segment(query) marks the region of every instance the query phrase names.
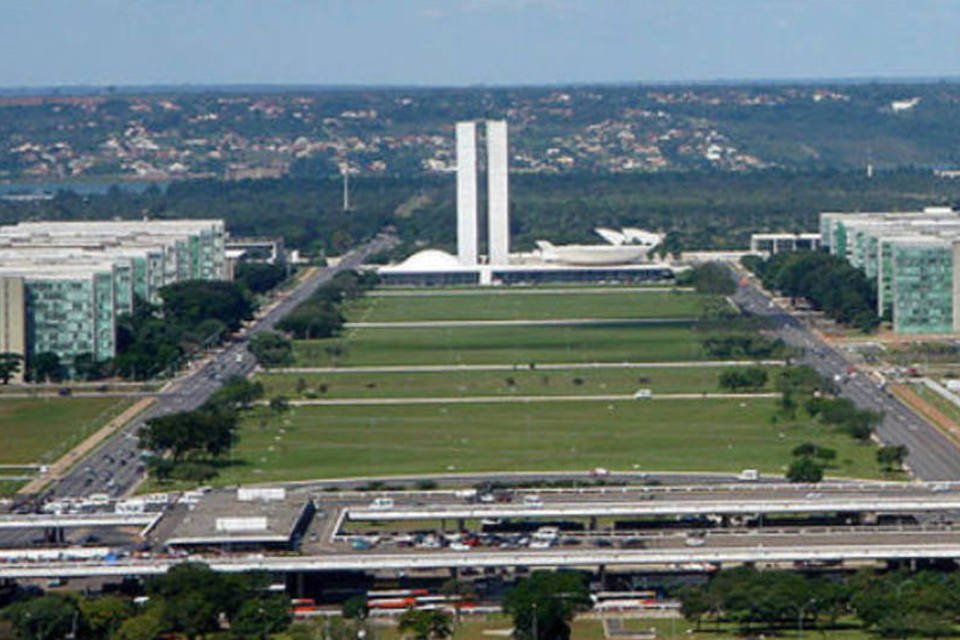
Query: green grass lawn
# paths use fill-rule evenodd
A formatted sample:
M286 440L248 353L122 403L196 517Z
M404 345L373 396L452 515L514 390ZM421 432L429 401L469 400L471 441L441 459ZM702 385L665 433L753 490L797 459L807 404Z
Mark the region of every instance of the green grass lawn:
M585 470L599 466L615 469L735 471L751 467L778 474L789 461L791 448L809 440L838 450L837 464L828 474L878 478L873 445L860 445L815 423L770 424L775 405L772 399L712 400L491 404L298 407L279 418L262 408L247 415L242 422L239 444L232 454L235 464L222 469L219 484L348 476L438 473L450 471Z
M577 293L549 294L518 293L479 295L451 295L396 297L366 297L352 303L346 308L348 320L378 322L457 320L532 320L586 318L686 318L699 316L704 302L709 296L679 292L626 292L613 289L602 293Z
M960 424L960 408L952 402L943 397L939 394L922 384L911 384L910 388L922 398L955 422Z
M9 497L14 495L26 482L24 481L0 481L0 497Z
M41 398L35 399L0 399L0 432L4 446L0 450L0 463L7 464L52 462L119 413L130 404L127 399L109 398Z
M318 398L425 397L450 397L504 395L597 395L634 393L638 388L650 388L656 393L721 392L717 379L727 367L684 367L672 368L530 370L526 368L515 371L475 371L392 373L373 373L351 372L347 369L327 374L260 374L257 379L264 384L266 398L282 395L289 398L314 397ZM767 367L769 381L773 381L779 367Z
M392 365L519 364L557 362L688 361L704 358L699 335L691 329L691 323L672 323L654 326L544 326L371 329L351 329L338 339L296 341L294 352L297 366L330 366L333 362L325 349L332 344L344 345L346 353L338 359L337 366Z

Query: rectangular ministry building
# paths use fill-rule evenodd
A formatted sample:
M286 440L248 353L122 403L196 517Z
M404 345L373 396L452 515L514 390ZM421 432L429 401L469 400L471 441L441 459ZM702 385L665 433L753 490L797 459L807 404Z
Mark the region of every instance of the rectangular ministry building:
M960 332L960 212L938 207L913 212L825 213L820 214L820 227L823 247L835 255L842 256L876 282L878 314L892 319L894 331L903 334L948 333Z
M225 255L225 228L222 220L149 221L34 222L0 227L0 350L23 354L28 362L39 353L54 352L69 369L78 355L88 354L99 362L116 356L116 321L119 315L132 312L137 298L157 305L161 301L159 291L163 286L191 279L220 280L228 276Z

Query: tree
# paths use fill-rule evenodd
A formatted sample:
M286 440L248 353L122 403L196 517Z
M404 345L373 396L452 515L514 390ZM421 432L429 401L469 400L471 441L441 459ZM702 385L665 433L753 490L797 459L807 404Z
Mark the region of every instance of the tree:
M13 604L3 611L4 617L10 621L19 636L25 640L60 640L76 629L79 619L79 613L76 603L72 600L59 595L47 595Z
M101 368L101 364L96 359L93 353L85 352L74 357L73 366L75 377L80 380L86 381L99 379L102 375Z
M289 365L293 363L293 355L292 342L281 333L266 331L258 333L251 337L248 348L262 366L266 368Z
M583 577L578 573L537 571L527 578L519 581L516 586L507 593L504 600L504 611L513 618L515 632L513 636L519 640L568 640L570 636L570 624L575 613L590 607L590 601Z
M196 326L205 320L212 318L221 321L232 331L239 330L242 321L252 318L254 306L243 288L238 283L213 280L190 280L166 286L160 289L160 295L163 301L162 310L164 319L182 327Z
M289 400L283 396L275 396L269 400L269 409L275 413L282 414L289 410L290 406Z
M189 454L204 454L216 457L228 451L236 442L237 417L235 412L213 405L189 412L180 412L154 418L147 420L139 435L141 448L159 453L170 452L175 462L179 461Z
M398 622L398 629L403 635L411 634L415 640L441 639L451 637L453 633L453 620L451 615L444 611L435 609L429 610L421 610L410 608L401 615Z
M168 629L163 622L161 606L154 606L141 613L125 620L119 627L116 634L116 640L154 640L161 634Z
M232 409L236 408L247 409L258 399L263 395L264 388L262 383L258 381L252 381L243 376L235 375L227 379L222 387L214 393L209 402L213 405L218 405Z
M231 632L239 638L259 638L263 640L268 640L274 634L283 631L290 625L291 617L289 610L290 603L287 597L280 595L269 596L245 600L231 620Z
M710 262L693 267L682 280L678 279L678 283L690 282L698 293L720 295L731 295L735 293L737 287L734 274L729 268L715 262Z
M147 585L147 592L151 597L162 600L164 604L161 620L166 629L182 633L192 639L204 634L219 630L221 613L231 620L250 595L250 577L218 574L205 565L198 563L184 563L173 567L165 574L151 579Z
M358 595L349 598L342 604L342 614L344 618L351 620L365 620L369 612L367 600L364 596Z
M885 471L895 471L902 470L903 465L909 452L907 445L886 445L877 450L876 455L877 461L883 467Z
M42 352L37 354L32 358L31 365L31 377L34 382L43 382L47 381L58 382L62 380L64 376L64 370L59 356L53 352Z
M733 391L750 390L757 390L763 388L766 384L768 380L768 374L762 367L743 367L728 369L722 372L719 377L719 385L723 388Z
M287 270L285 265L248 262L240 262L237 266L235 274L235 280L243 285L251 292L261 294L271 290L287 278Z
M23 361L23 355L10 352L2 352L0 355L0 380L2 384L7 385L10 379L20 371Z
M97 639L113 637L120 627L132 614L132 607L129 601L114 595L99 595L101 596L83 598L78 601L79 610L89 637Z
M790 482L805 483L816 483L822 480L823 476L823 471L822 467L809 457L804 456L795 460L790 464L786 473L786 477Z

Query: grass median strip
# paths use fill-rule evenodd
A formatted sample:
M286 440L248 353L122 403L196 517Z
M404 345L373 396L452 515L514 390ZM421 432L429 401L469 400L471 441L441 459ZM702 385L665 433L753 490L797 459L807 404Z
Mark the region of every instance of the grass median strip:
M508 295L499 294L463 296L438 295L434 296L422 295L407 297L365 297L347 306L347 316L349 321L392 322L458 320L527 320L613 318L629 319L700 316L704 302L712 296L667 291L631 292L611 290L602 294L593 293L561 292L550 295L515 293Z
M656 326L533 326L389 329L350 329L339 339L296 341L294 351L297 366L332 366L450 364L515 364L528 367L530 363L551 362L689 361L704 358L699 335L693 331L691 323L676 323Z
M716 393L722 391L717 380L725 368L684 368L620 369L569 369L565 370L467 371L439 372L354 373L347 370L329 374L262 374L257 378L264 384L266 398L281 395L290 398L399 398L419 396L446 397L541 395L603 395L630 394L641 388L649 388L655 393ZM766 367L770 381L776 374L776 367Z

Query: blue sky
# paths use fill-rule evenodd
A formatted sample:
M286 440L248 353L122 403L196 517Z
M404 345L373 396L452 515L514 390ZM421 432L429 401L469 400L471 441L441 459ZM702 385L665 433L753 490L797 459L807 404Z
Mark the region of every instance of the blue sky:
M717 79L759 79L960 76L960 0L261 0L0 0L0 86L258 83L467 85L613 82L702 81Z

